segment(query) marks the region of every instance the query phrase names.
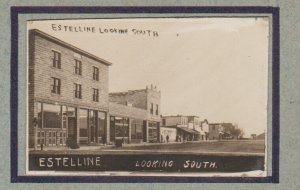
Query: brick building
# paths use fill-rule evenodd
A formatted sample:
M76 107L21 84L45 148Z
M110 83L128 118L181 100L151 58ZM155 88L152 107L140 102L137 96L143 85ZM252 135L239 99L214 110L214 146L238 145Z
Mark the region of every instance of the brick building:
M109 67L111 63L38 30L29 30L29 82L28 86L29 94L28 110L29 116L29 147L35 147L42 144L46 146L56 146L65 145L67 138L71 139L80 144L95 144L109 142L109 125L108 114L109 108L108 89Z
M120 138L124 139L126 143L156 142L160 142L160 124L161 120L160 111L160 101L161 93L152 84L150 88L146 87L145 89L135 90L130 90L126 92L121 92L109 93L110 109L110 129L111 141L113 141Z

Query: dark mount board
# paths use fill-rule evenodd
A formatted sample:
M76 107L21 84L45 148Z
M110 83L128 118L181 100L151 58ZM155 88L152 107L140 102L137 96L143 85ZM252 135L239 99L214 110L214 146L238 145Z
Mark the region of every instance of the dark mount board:
M11 110L11 182L16 183L29 183L33 182L38 183L60 183L67 182L96 183L94 182L105 183L127 182L138 183L152 182L185 183L189 182L198 183L279 183L279 121L280 117L279 112L279 21L279 7L53 7L24 7L11 7L11 102L10 106ZM268 14L272 15L272 84L272 166L272 175L267 177L194 177L178 176L174 177L162 176L81 176L23 176L18 174L18 77L18 17L24 14L58 14L62 13L77 14L93 14L97 13L104 14L146 14L162 14L166 15L171 14L180 14L184 13L186 18L191 14L231 14L247 15L252 14L263 15ZM182 163L175 166L174 171L171 169L165 171L170 172L182 170L184 161L194 159L199 160L208 159L216 162L223 163L218 168L220 172L231 171L241 171L238 163L243 163L260 170L263 169L264 157L258 156L252 156L247 158L239 157L228 157L189 155L185 156L164 154L166 155L139 155L115 156L112 160L110 155L100 155L103 162L100 168L114 170L114 164L119 163L118 167L122 167L129 172L132 165L137 158L144 160L159 160L171 158L177 163ZM29 169L40 170L37 166L38 154L29 155L33 161L29 164ZM63 157L73 157L69 155L60 155ZM62 169L57 166L56 170ZM254 163L258 163L257 165L253 166ZM105 168L107 163L109 167Z

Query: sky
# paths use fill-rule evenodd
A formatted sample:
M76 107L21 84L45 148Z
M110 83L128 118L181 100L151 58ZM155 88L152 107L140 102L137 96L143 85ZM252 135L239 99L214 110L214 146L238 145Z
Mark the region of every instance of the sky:
M269 25L269 21L267 17L231 18L211 17L209 18L171 18L139 19L115 19L57 20L32 21L28 22L28 29L36 28L112 63L109 69L109 92L115 92L146 88L153 83L161 92L161 111L163 115L198 115L201 120L207 119L210 123L225 122L235 123L245 131L245 137L253 133L259 134L267 130L267 97ZM119 29L128 31L124 34L119 33Z

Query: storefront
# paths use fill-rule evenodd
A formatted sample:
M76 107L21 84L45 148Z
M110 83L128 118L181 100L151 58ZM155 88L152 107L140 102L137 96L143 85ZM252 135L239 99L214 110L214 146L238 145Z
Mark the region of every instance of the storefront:
M160 141L159 138L159 123L157 122L149 121L148 126L148 142L151 143L156 143Z
M38 146L44 145L45 146L65 146L68 139L82 145L95 144L101 144L105 143L106 117L106 112L101 111L78 108L71 106L38 102L36 104L37 116L35 120L35 139Z
M172 142L179 141L177 134L177 131L176 126L161 126L160 129L160 138L161 138L160 142L165 143L167 142L167 136L168 138L168 142Z
M143 141L144 136L143 129L143 120L139 119L132 119L131 122L131 139L130 143L142 143Z
M79 144L87 145L90 144L105 144L106 142L106 131L106 113L101 111L94 110L82 109L80 107L79 112Z
M68 107L59 105L43 103L37 102L39 103L36 103L37 114L37 118L35 121L37 120L36 126L35 139L38 146L44 145L45 146L55 146L64 145L66 144L67 130L67 123L66 116L67 112L67 108Z
M116 140L121 139L122 139L123 143L128 143L129 141L129 119L126 117L121 117L111 116L110 119L110 142L114 143Z
M197 136L199 135L199 132L196 131L188 128L186 127L177 127L177 133L179 137L180 141L195 141Z

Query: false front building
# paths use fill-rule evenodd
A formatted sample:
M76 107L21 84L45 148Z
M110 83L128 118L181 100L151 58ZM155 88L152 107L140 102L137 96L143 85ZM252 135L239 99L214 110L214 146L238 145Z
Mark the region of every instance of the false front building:
M28 122L29 128L29 147L36 147L42 144L45 146L61 146L66 144L66 140L69 139L80 144L96 144L109 142L109 130L108 114L109 108L108 89L109 67L111 63L45 33L38 30L29 30L29 58L28 111L29 118Z
M147 142L151 143L156 142L160 142L160 123L161 119L160 112L160 102L161 94L152 84L150 88L146 87L145 89L135 90L131 90L124 92L109 93L109 97L110 127L110 139L112 142L118 139L123 139L125 143L138 143Z
M174 116L163 116L162 119L162 124L160 128L161 134L161 138L164 143L166 136L168 136L170 142L171 141L193 141L208 140L208 122L206 119L202 122L200 121L198 116L191 116L178 115Z

